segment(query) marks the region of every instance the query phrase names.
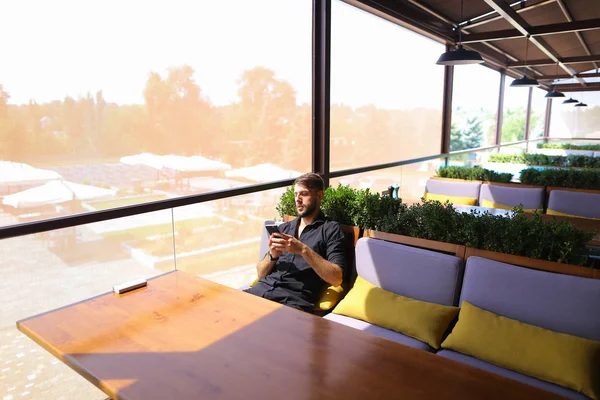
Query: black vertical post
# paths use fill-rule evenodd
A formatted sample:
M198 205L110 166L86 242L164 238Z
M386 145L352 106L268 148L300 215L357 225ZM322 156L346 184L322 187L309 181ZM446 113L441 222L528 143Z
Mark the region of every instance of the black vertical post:
M330 72L331 54L330 50L331 44L331 0L313 0L313 37L312 50L313 54L312 63L313 86L312 91L312 115L313 119L312 130L312 171L321 175L325 182L325 187L329 187L330 171Z
M528 141L530 136L530 119L531 115L532 95L533 89L531 86L529 89L528 96L528 100L526 112L526 115L524 131L524 139L522 140Z
M498 107L496 123L496 133L495 144L500 145L501 143L503 118L504 100L505 78L506 76L504 72L500 72L500 84L498 100Z
M546 143L549 136L550 125L552 109L552 99L548 97L547 102L545 116L544 131L543 136L545 140L543 141Z
M445 66L444 73L444 82L443 105L442 115L441 150L442 155L450 151L451 132L452 112L453 83L454 73L454 66ZM446 47L446 52L450 51L454 47L447 44ZM445 164L448 165L448 156L445 159Z

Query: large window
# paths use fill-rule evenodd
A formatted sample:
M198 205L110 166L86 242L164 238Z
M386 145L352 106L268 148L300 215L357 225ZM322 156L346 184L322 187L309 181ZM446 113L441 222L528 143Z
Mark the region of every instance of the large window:
M524 139L526 116L526 111L528 102L529 88L511 87L510 86L514 79L506 76L505 83L502 130L501 143L519 141Z
M4 38L0 68L0 160L21 164L0 164L0 196L40 186L54 178L88 186L82 192L98 194L91 197L74 192L75 202L51 203L43 196L34 196L37 204L15 201L3 206L11 216L28 215L28 220L73 213L88 209L96 199L122 205L293 176L310 169L311 149L311 57L312 3L304 0L212 1L177 0L173 2L117 1L30 1L2 2L0 13L5 17L0 25L0 36ZM27 177L7 179L9 168L24 168L23 163L35 168ZM250 172L238 169L270 163Z
M444 50L444 46L380 18L366 13L340 1L334 1L332 5L331 92L331 170L383 163L440 153L444 68L434 63Z
M547 92L538 88L533 88L531 104L530 127L529 138L534 139L542 137L544 132L545 121L545 117L547 102L545 96ZM551 100L555 103L551 106L555 107L562 102L561 98L556 100Z
M453 101L450 150L454 151L490 145L495 142L496 126L500 80L500 74L488 68L476 65L454 67Z
M565 93L566 98L572 98L583 102L589 106L585 107L574 107L574 104L562 104L562 102L554 101L552 107L549 136L559 138L600 138L600 92L575 92L573 93Z

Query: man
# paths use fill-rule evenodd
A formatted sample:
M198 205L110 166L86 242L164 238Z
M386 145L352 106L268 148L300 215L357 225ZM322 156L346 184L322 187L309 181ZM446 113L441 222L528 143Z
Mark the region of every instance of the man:
M269 240L269 250L257 265L259 281L254 287L246 290L247 292L311 313L315 303L326 285L340 286L342 282L345 258L345 240L340 224L326 219L320 210L320 203L324 195L324 182L318 174L308 173L297 178L294 183L294 194L298 218L278 226L281 233L273 233Z

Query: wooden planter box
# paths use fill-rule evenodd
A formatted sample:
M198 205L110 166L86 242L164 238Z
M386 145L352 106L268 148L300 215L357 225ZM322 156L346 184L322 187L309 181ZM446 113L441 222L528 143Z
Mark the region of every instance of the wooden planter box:
M477 256L497 261L540 270L582 277L600 279L600 270L591 268L561 263L530 258L529 257L519 256L471 248L466 248L465 261L472 256Z
M425 249L455 254L456 256L464 259L465 251L466 247L465 246L436 241L389 233L365 229L363 235L363 237L378 239Z

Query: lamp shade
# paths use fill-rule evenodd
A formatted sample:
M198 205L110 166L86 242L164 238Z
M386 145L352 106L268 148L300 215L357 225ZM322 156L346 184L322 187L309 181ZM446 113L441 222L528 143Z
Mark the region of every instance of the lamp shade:
M513 87L535 87L539 86L537 80L528 78L525 74L522 77L513 81L510 86Z
M570 99L564 100L562 104L569 104L578 103L578 101L572 98L568 98Z
M462 45L458 45L456 49L443 53L439 58L437 62L438 65L463 65L483 63L484 61L481 56L478 52L464 49Z
M579 102L577 105L576 103L574 107L587 107L587 104L583 103L584 102Z
M554 88L552 91L548 92L545 96L545 98L561 98L565 97L564 93L556 91Z

